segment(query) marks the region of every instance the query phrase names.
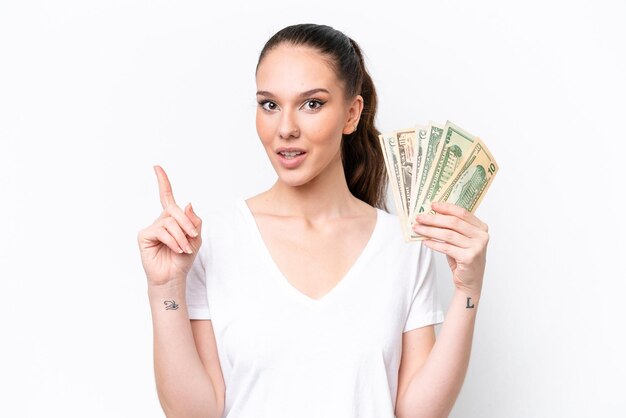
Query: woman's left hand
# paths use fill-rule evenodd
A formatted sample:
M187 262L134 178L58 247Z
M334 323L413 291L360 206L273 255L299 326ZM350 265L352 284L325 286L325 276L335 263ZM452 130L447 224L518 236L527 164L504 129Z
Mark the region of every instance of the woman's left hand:
M489 238L487 225L466 209L454 204L442 202L432 202L432 209L438 213L417 215L417 221L413 225L413 230L419 234L431 238L435 238L422 241L423 245L445 254L453 274L455 286L473 294L481 294L486 258L486 251Z

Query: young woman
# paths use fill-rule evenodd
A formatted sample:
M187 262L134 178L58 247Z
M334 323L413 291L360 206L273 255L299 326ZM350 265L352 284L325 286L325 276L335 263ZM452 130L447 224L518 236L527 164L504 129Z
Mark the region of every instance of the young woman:
M488 238L487 225L465 209L449 204L434 204L437 213L420 215L413 228L430 240L405 243L396 215L385 212L386 172L374 122L377 95L357 43L337 30L324 25L304 24L286 27L270 38L261 52L256 71L258 110L256 120L258 134L278 178L268 190L246 199L239 197L230 207L203 212L203 221L189 204L182 210L175 202L169 180L161 167L155 166L163 212L153 224L139 232L138 241L146 275L153 322L155 375L159 399L167 417L218 417L241 418L278 417L371 418L447 417L461 388L468 365L476 313L480 299ZM433 327L444 319L437 297L432 249L447 255L456 289L437 340Z

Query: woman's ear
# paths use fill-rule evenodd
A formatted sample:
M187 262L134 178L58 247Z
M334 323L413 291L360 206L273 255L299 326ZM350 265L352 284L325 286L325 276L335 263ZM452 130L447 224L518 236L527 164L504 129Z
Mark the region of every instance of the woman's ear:
M356 95L352 101L348 109L347 119L343 129L343 134L347 135L355 132L360 119L361 114L364 106L364 102L361 95Z

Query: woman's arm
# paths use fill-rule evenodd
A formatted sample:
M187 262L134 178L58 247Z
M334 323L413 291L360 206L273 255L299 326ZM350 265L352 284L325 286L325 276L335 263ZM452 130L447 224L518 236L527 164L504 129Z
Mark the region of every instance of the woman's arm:
M190 203L183 210L176 204L168 177L160 166L154 166L158 182L160 198L163 210L158 218L148 227L140 230L137 237L142 261L148 283L148 293L152 315L153 331L154 368L157 392L162 408L168 418L216 418L221 415L220 402L209 375L203 365L195 344L186 303L186 279L202 244L202 219L197 216Z
M403 393L399 393L396 408L396 418L448 417L462 386L466 373L469 361L476 314L480 295L467 293L457 289L454 293L443 324L435 343L426 360L419 370L409 381Z
M148 285L148 292L153 321L154 355L154 367L158 397L164 412L168 418L220 418L223 413L223 400L217 393L197 351L187 310L185 295L185 280L176 280L160 286Z
M413 229L420 234L434 239L422 241L424 245L445 254L453 274L453 278L456 288L442 328L425 362L409 380L398 397L396 405L396 414L398 418L439 418L448 416L456 400L462 386L469 362L476 315L482 288L486 257L486 250L489 238L487 225L465 209L449 203L433 203L433 208L438 213L419 215Z

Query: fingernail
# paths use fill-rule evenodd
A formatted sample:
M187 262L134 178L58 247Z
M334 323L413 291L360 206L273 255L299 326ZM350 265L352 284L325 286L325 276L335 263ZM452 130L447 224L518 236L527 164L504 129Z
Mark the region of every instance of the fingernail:
M188 248L187 246L186 251L188 254L192 254L193 251L192 250L189 246Z
M192 237L197 237L198 235L198 233L196 229L192 229L191 234Z

